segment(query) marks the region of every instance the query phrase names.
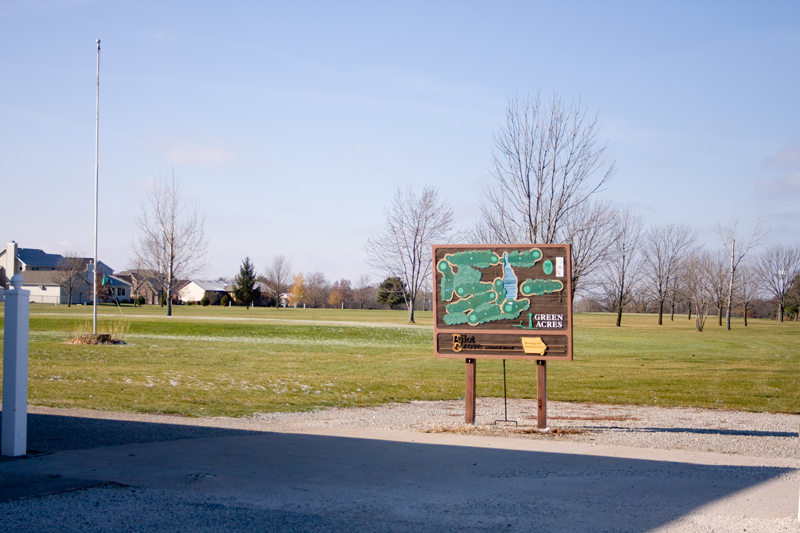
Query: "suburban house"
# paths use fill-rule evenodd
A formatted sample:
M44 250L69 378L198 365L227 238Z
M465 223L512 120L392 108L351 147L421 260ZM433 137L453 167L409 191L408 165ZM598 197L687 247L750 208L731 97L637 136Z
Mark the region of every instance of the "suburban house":
M207 280L189 280L178 292L178 297L181 302L200 302L204 297L208 297L210 304L214 305L227 293L226 288L227 281L221 280L211 281Z
M148 304L155 305L159 304L159 297L162 291L160 283L157 276L154 272L147 270L125 270L115 276L131 285L131 298L134 302L140 296L144 298L144 302Z
M0 253L0 282L5 290L9 287L10 278L16 273L24 277L23 289L30 291L30 301L37 303L66 304L70 298L69 292L64 286L72 285L71 304L83 304L91 302L92 277L94 271L92 259L81 258L71 281L65 283L65 273L61 267L64 257L59 254L49 254L39 249L19 248L16 242L12 241ZM126 282L113 275L114 271L101 261L98 269L103 275L103 287L106 294L104 301L129 301L131 286Z

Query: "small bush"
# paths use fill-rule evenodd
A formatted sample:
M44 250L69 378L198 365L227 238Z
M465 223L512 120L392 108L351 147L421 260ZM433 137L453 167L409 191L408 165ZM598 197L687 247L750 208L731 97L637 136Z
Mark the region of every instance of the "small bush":
M146 303L145 297L141 295L135 299L137 305L142 306Z
M226 294L220 300L220 305L223 306L223 307L228 305L230 301L230 297Z
M205 296L200 300L200 304L204 307L210 305L210 301L208 297L206 296Z

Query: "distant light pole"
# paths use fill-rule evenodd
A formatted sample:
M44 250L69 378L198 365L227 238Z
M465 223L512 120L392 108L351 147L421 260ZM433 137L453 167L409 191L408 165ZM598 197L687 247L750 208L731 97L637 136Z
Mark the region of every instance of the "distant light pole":
M98 257L98 200L99 178L98 153L99 153L99 103L100 81L100 45L101 41L98 38L96 42L97 46L96 107L96 137L95 176L94 197L95 201L94 224L94 262L92 275L93 277L93 334L97 335L98 330L97 325L97 279Z

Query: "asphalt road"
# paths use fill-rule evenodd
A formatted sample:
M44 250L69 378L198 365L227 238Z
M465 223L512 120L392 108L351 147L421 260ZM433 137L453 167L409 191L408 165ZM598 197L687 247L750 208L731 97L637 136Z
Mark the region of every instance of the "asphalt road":
M705 523L716 524L719 531L794 529L798 497L798 473L788 462L760 460L725 455L612 447L602 448L566 443L445 434L356 430L305 433L281 433L232 427L237 424L204 421L205 427L172 418L132 416L127 420L31 413L29 417L28 457L0 459L0 531L348 531L674 531L699 530Z

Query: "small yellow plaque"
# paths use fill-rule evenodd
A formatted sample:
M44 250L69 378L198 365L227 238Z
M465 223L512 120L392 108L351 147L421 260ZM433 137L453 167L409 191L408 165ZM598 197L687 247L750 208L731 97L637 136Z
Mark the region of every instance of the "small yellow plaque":
M523 347L524 352L528 354L533 354L543 356L547 350L547 346L540 337L522 337L521 339Z

